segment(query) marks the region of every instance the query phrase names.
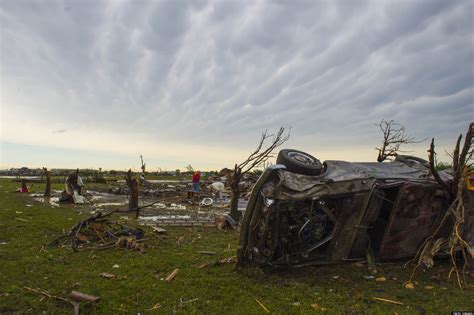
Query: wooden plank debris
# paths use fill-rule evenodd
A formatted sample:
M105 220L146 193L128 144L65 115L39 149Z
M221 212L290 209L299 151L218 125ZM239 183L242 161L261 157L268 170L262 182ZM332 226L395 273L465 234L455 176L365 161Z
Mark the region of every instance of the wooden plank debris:
M266 313L270 313L270 312L266 306L260 301L257 299L254 300L259 304L259 305Z
M171 282L176 276L179 271L179 269L177 268L167 276L164 281L169 282Z
M72 291L70 294L70 298L75 301L80 302L96 302L100 300L100 297L83 293L76 291Z
M376 301L379 301L392 304L400 305L404 305L403 303L395 300L385 299L386 298L373 297L372 299Z

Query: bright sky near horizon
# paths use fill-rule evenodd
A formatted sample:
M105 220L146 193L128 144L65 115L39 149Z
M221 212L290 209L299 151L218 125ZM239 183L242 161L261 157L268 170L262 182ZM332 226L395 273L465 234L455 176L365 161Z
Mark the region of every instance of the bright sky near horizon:
M85 0L64 1L0 0L0 168L19 167L88 167L110 169L140 168L139 154L143 155L150 170L184 168L188 163L199 169L218 169L239 162L254 149L263 130L277 131L280 126L291 128L291 138L284 146L305 151L325 160L375 161L381 135L376 125L383 118L392 119L405 126L409 134L421 139L435 137L440 158L447 160L444 150L451 151L458 134L465 132L470 121L474 121L474 2L437 0L415 1L200 1L123 1ZM418 156L426 158L429 141L406 147Z

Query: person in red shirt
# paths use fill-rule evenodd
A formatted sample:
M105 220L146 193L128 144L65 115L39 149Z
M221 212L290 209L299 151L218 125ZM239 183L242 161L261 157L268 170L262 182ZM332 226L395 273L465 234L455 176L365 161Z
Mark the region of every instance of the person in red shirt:
M199 189L200 177L201 174L199 170L195 172L192 177L193 188L193 192L195 193L199 193Z

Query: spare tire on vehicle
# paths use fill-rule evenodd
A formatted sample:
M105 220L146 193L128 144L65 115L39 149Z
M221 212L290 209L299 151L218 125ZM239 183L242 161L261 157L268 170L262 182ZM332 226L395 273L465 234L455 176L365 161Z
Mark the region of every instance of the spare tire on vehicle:
M307 153L301 151L290 149L284 149L279 152L276 161L277 164L282 164L286 166L287 170L298 174L309 175L319 175L323 172L323 167L321 163L318 159Z

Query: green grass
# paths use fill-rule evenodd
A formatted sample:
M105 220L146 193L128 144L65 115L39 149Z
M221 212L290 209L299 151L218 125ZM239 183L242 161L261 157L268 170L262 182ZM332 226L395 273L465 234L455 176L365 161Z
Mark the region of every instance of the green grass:
M259 299L272 313L315 313L312 304L318 304L320 313L415 313L424 309L428 313L449 313L453 310L472 310L474 303L473 289L460 292L454 282L446 282L446 270L450 265L437 263L434 269L419 272L415 290L404 289L403 283L408 277L410 270L401 268L402 263L382 264L378 276L386 276L385 282L363 279L368 273L367 268L349 264L285 271L265 271L255 268L234 272L232 265L215 266L198 270L197 265L211 261L216 258L199 255L198 250L214 251L221 257L227 257L235 254L238 232L201 228L169 228L166 237L161 239L146 228L146 236L151 238L147 243L154 248L147 248L144 253L116 249L106 251L86 252L74 252L69 248L46 247L45 251L39 250L82 218L88 216L84 209L68 205L57 208L35 201L27 194L12 193L19 184L0 179L0 242L8 242L0 247L0 314L21 313L71 313L72 309L69 305L26 291L23 287L40 288L54 295L66 297L73 290L101 296L100 302L85 306L86 313L101 314L171 313L256 314L264 314L263 310L254 300ZM400 301L405 305L394 305L373 301L373 296ZM175 268L181 269L173 282L167 283L162 281ZM102 271L128 278L119 280L100 278ZM161 308L157 311L145 311L160 302ZM43 187L37 183L31 190L41 192ZM177 245L177 237L185 237L181 245ZM430 278L439 274L441 281L435 281ZM180 303L181 299L187 300L198 299L188 303ZM430 290L423 288L428 285L434 287ZM117 263L120 268L112 268Z

